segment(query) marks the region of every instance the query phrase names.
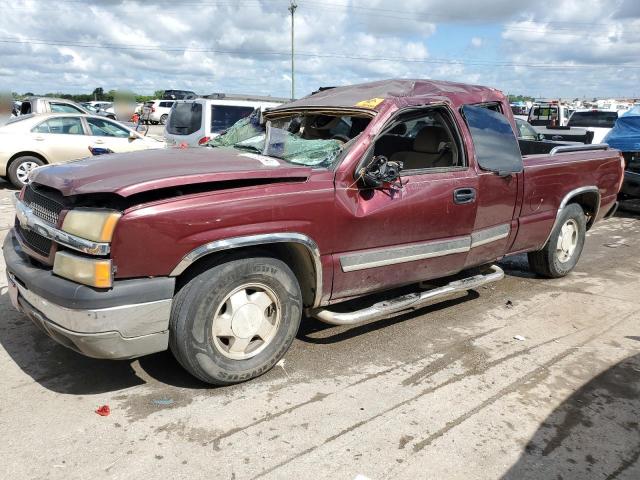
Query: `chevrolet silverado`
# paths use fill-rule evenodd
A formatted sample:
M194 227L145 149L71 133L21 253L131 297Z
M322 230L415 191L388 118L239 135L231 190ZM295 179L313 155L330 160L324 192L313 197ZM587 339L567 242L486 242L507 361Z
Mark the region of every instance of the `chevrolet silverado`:
M170 349L183 367L197 378L212 384L230 384L259 376L277 363L291 345L304 316L337 325L348 325L390 317L504 277L496 261L505 256L527 252L531 270L544 277L566 276L578 262L589 228L614 212L623 177L623 161L619 152L604 145L567 145L516 139L514 120L505 95L492 88L429 80L391 80L325 89L241 121L204 147L118 154L39 168L32 172L29 184L16 197L16 223L3 244L12 303L59 343L91 357L130 358Z

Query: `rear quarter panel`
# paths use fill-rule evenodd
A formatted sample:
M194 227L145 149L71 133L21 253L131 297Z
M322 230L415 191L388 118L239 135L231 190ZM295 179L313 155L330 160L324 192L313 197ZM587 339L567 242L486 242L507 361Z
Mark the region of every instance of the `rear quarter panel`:
M519 220L519 231L510 253L542 249L552 229L560 203L566 195L577 188L591 186L597 187L600 194L600 205L596 221L602 218L615 203L622 173L619 151L613 150L599 151L595 150L554 155L532 155L524 158L524 193Z

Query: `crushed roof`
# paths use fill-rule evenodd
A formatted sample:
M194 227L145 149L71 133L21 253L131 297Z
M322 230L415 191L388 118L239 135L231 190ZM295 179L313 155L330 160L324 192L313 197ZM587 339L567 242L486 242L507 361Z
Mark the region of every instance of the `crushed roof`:
M416 97L430 97L434 99L448 99L456 104L466 103L470 100L474 103L503 100L504 95L496 89L482 86L435 80L405 79L391 79L324 89L302 98L285 104L272 110L296 108L317 107L364 108L377 111L385 101Z

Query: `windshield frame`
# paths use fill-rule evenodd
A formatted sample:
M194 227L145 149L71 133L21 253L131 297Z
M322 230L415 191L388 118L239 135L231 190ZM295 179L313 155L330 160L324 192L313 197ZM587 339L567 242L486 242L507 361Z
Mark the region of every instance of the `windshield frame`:
M374 122L377 112L366 109L358 108L312 107L306 107L304 108L278 109L276 110L271 109L261 112L260 125L264 128L263 132L230 145L207 145L214 148L232 148L238 150L253 150L254 153L282 161L289 165L298 166L304 166L314 169L321 169L331 171L335 171L340 165L344 159L351 150L358 142L362 135ZM267 153L268 138L271 134L272 121L300 116L317 116L319 115L326 115L336 117L356 117L369 120L367 126L357 135L341 145L336 155L329 164L309 165L295 162ZM240 143L250 142L258 137L263 137L264 141L264 146L260 152L254 148L243 148ZM213 138L211 142L216 141Z

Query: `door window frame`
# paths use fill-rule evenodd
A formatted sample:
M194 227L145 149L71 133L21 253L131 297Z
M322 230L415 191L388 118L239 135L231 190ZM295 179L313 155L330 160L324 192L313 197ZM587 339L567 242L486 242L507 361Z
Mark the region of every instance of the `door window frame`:
M405 173L406 176L411 176L451 172L468 171L470 166L468 159L469 158L455 114L447 104L435 104L405 107L395 112L387 121L383 127L373 139L365 152L364 152L353 173L355 180L359 177L358 172L374 157L372 157L376 142L383 136L393 129L398 124L399 118L414 111L416 112L416 116L420 116L420 112L426 112L436 110L440 110L445 121L445 126L449 127L448 133L453 137L453 141L456 142L459 160L462 160L462 165L458 166L404 170L401 170L400 178Z
M129 138L129 134L127 137L122 137L106 135L104 136L94 135L88 120L90 119L103 121L109 123L116 124L117 127L125 130L130 133L129 130L119 125L115 122L111 120L106 118L86 117L82 117L82 119L86 133L88 136L104 138L113 138L111 139L125 138L125 139Z
M30 133L38 134L57 135L66 135L79 136L83 135L86 136L88 135L87 125L85 125L83 116L73 116L57 115L45 119L32 127ZM77 119L80 123L83 133L81 134L58 133L50 132L40 132L36 131L37 128L46 123L52 120L56 120L57 119L63 120L66 119Z

